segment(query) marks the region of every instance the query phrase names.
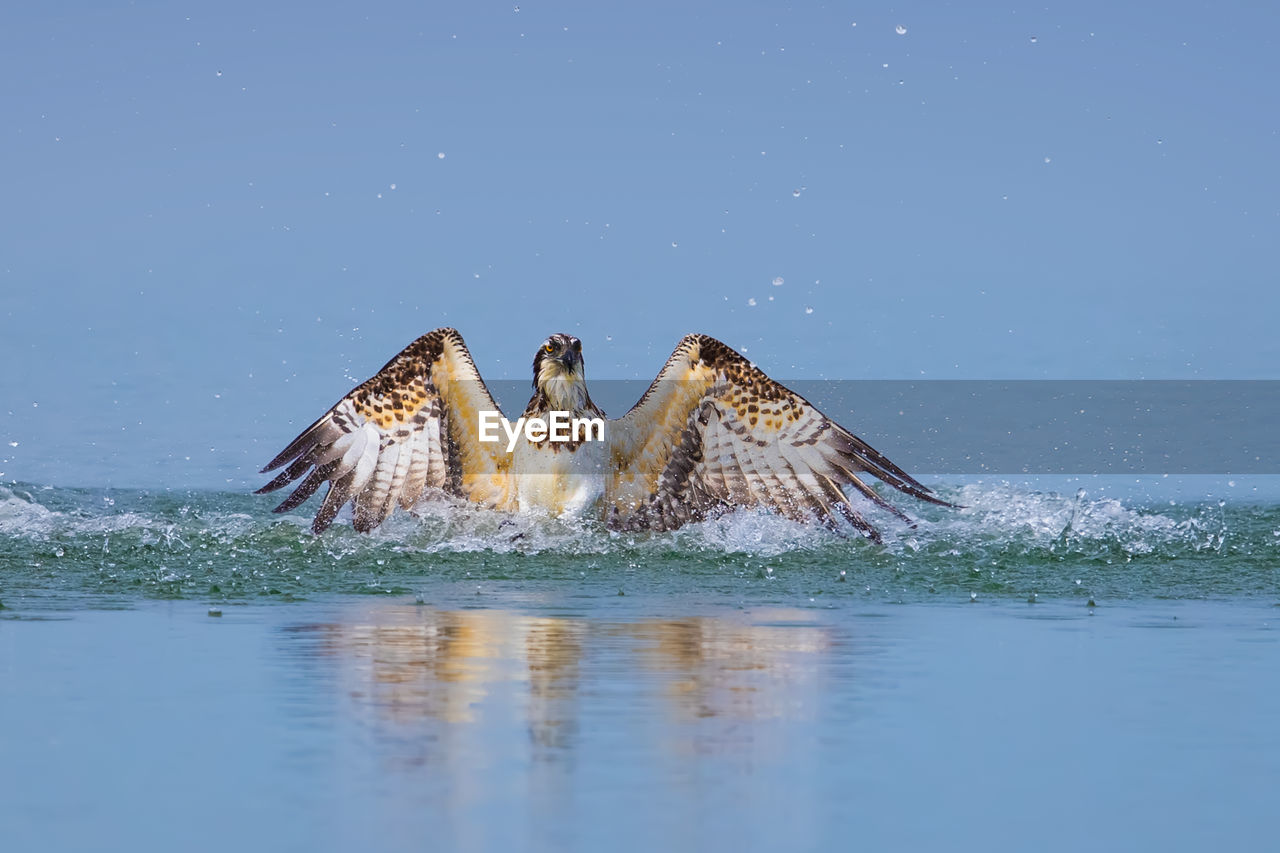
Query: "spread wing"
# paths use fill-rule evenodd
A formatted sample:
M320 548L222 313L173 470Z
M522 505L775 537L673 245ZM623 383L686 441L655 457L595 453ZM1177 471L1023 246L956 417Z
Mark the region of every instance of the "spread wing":
M420 337L393 358L376 375L355 388L290 443L262 472L288 466L256 493L269 493L301 479L296 489L273 511L286 512L304 503L324 482L330 484L311 528L318 533L327 528L343 505L352 500L354 528L365 533L377 527L398 504L408 510L429 487L492 506L503 507L508 499L510 455L500 452L500 444L478 442L478 411L499 410L475 366L459 332L443 327Z
M796 520L815 517L829 524L842 517L875 541L880 537L873 527L850 505L842 488L847 485L906 521L906 516L879 496L858 476L866 472L923 501L949 506L880 453L817 410L810 402L773 380L725 344L706 335L690 335L683 338L644 396L623 418L610 424L610 472L605 494L607 523L619 529L672 529L723 507L764 506Z

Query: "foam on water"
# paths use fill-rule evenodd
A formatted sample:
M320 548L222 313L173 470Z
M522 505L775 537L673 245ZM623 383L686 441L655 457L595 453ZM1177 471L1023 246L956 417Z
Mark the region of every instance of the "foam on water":
M915 549L923 543L977 546L993 544L1047 554L1084 551L1097 546L1113 547L1130 556L1171 551L1221 550L1227 538L1227 526L1221 506L1195 506L1189 516L1186 507L1181 507L1181 519L1153 509L1130 507L1113 498L1090 498L1083 489L1072 495L1026 490L1005 483L993 485L966 485L947 497L963 507L955 512L933 512L914 527L891 528L888 546Z
M308 541L330 539L345 552L358 553L363 543L375 549L391 545L424 553L608 553L646 547L680 551L737 552L765 556L861 545L856 530L835 530L785 519L762 510L740 510L671 533L613 533L592 519L502 514L459 503L425 504L411 513L397 513L372 535L357 535L340 524L333 535L317 539L307 532L308 516L295 514L279 517L231 506L254 501L242 495L197 492L181 495L137 493L128 499L104 498L94 502L95 492L0 486L0 534L33 542L132 533L144 544L183 547L188 536L208 536L229 542L274 532ZM943 495L961 506L957 509L924 507L911 526L872 506L860 509L883 533L887 552L906 553L929 546L995 543L1051 552L1094 543L1113 544L1132 554L1149 554L1168 548L1221 551L1228 537L1225 506L1179 507L1182 518L1145 508L1125 506L1120 500L1034 491L1001 484L964 486ZM121 508L119 502L142 506Z
M1004 484L967 485L940 492L962 509L912 504L916 524L910 526L872 506L861 509L884 536L883 544L873 544L850 530L834 531L754 510L738 511L669 533L616 533L594 520L499 514L467 505L433 504L395 515L371 535L358 534L344 521L319 538L308 531L309 515L271 515L270 502L256 496L213 492L171 493L60 489L19 485L0 486L0 553L7 567L0 577L0 592L10 598L15 588L39 595L71 590L177 596L310 595L325 592L403 592L434 580L598 578L604 584L657 576L693 584L786 579L799 591L847 575L869 593L902 596L939 593L1028 594L1191 596L1276 593L1280 560L1280 506L1193 504L1152 508L1079 493L1067 495Z

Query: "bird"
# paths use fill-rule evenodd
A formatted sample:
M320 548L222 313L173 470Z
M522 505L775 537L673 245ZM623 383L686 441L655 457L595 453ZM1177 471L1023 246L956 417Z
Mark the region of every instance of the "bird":
M329 484L310 529L323 534L348 502L355 531L374 531L398 507L410 511L422 501L458 499L500 511L595 517L616 531L668 531L742 507L760 507L790 519L858 533L880 543L880 532L856 508L845 487L910 525L911 519L870 487L861 475L868 474L923 502L953 507L880 453L720 340L704 334L685 335L637 403L621 418L611 419L590 399L580 338L554 333L539 346L533 360L533 394L515 426L502 415L459 332L446 326L420 336L305 429L260 471L283 470L255 493L266 494L298 483L273 512L291 512Z

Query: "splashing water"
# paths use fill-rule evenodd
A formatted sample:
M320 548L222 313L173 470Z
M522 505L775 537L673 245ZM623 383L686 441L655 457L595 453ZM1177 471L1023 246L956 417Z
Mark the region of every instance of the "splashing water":
M310 534L306 515L272 516L268 499L233 493L56 489L18 485L0 487L0 600L127 599L131 597L205 598L213 600L306 598L331 594L408 594L436 584L512 583L531 590L568 583L584 589L660 588L663 592L764 594L759 582L767 576L769 597L859 594L877 600L942 598L960 601L977 594L1089 600L1274 595L1280 579L1280 507L1269 505L1130 506L1113 499L1042 492L1005 485L969 485L940 492L960 510L899 502L916 520L911 527L872 505L860 509L883 534L883 543L753 510L738 511L669 533L616 533L594 520L500 514L465 505L426 504L414 514L398 513L371 535L360 535L341 522L322 537Z

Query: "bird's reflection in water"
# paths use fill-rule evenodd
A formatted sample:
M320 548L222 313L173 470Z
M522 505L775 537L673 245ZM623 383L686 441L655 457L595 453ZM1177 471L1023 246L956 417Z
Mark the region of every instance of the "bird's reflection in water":
M587 623L583 620L562 618L531 617L525 620L524 631L525 662L529 676L528 699L528 721L530 733L535 746L552 749L570 746L578 729L576 701L580 683L580 663Z
M664 691L669 711L681 717L728 717L741 720L763 720L800 713L798 688L811 680L818 656L827 651L832 641L827 629L805 624L751 624L708 618L636 622L621 627L625 634L635 641L634 654L642 666L665 677Z
M570 755L588 727L604 738L629 729L667 728L668 740L683 741L699 750L729 748L742 737L743 723L776 719L803 720L820 685L823 661L838 643L831 627L812 623L804 612L775 611L753 619L706 616L673 619L611 620L570 616L538 616L503 610L437 610L429 607L384 606L364 608L342 621L293 627L283 636L311 638L305 647L295 646L290 652L323 662L353 705L346 709L383 738L413 742L428 753L464 751L475 737L490 754L507 755L517 745L510 738L525 728L532 759L558 760ZM698 727L718 720L725 724L699 734Z
M330 650L338 660L351 696L362 701L393 722L408 723L425 716L453 723L473 722L491 684L504 682L511 673L502 671L502 662L511 660L516 650L502 614L489 611L432 612L420 611L421 620L405 621L396 614L386 621L325 625Z

